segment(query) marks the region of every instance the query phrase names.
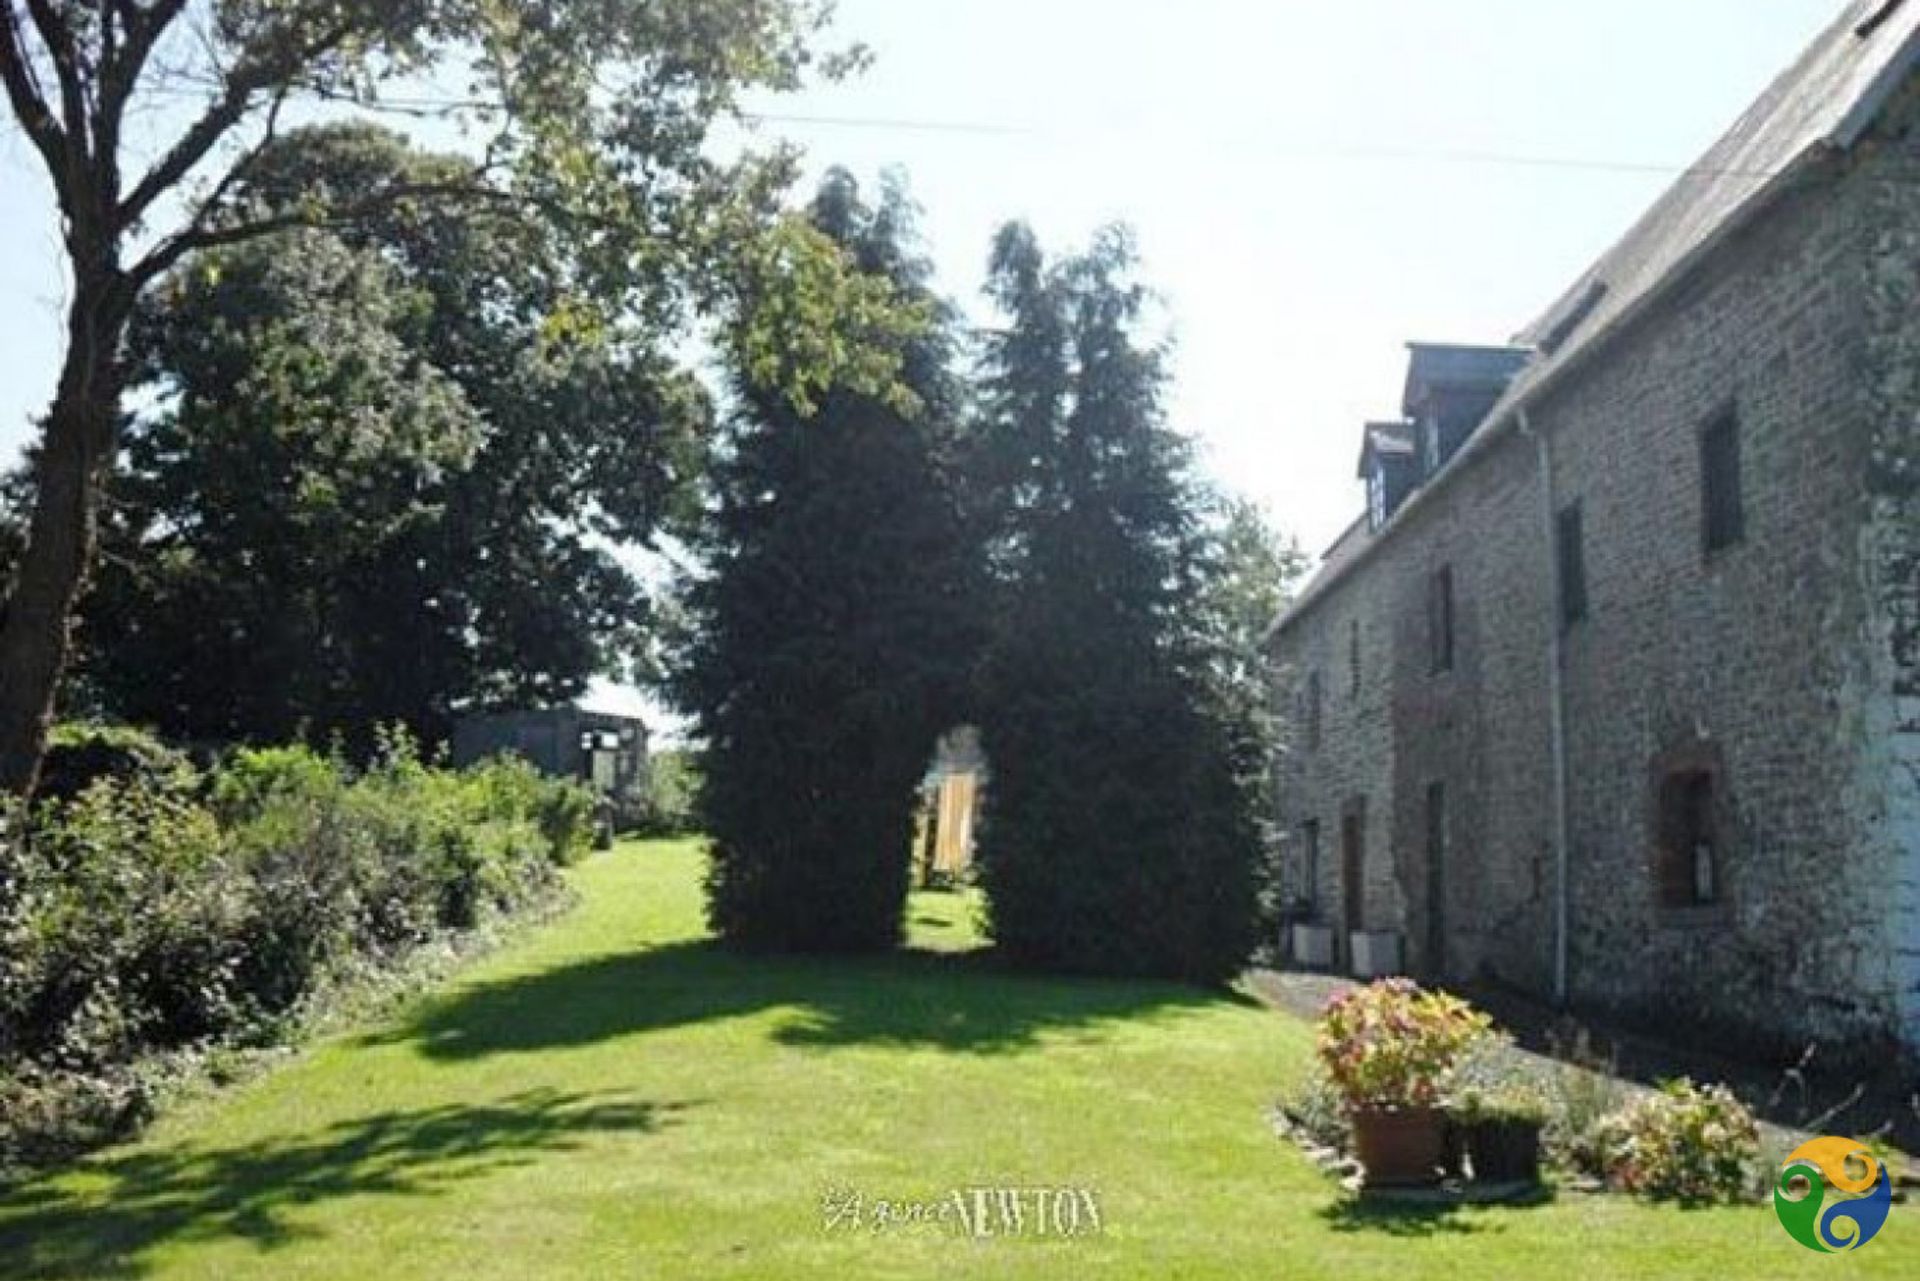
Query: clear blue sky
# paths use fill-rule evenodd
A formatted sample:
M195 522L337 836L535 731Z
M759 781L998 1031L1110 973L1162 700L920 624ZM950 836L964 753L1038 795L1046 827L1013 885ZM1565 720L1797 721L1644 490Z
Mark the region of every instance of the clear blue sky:
M1503 342L1622 232L1672 176L1631 166L1684 167L1840 9L1839 0L918 0L843 0L840 29L874 48L877 64L856 82L762 105L784 115L903 122L873 127L779 122L763 126L802 142L819 165L843 163L864 176L897 164L908 171L948 291L972 302L992 227L1009 216L1029 219L1054 246L1069 247L1106 220L1135 226L1151 277L1169 299L1178 338L1176 420L1203 441L1210 469L1257 499L1317 553L1359 508L1352 472L1361 420L1395 412L1406 339ZM0 144L0 452L11 456L51 389L63 286L47 188L15 131ZM1488 162L1484 155L1627 164L1627 169ZM908 127L905 122L1005 126L1004 133Z

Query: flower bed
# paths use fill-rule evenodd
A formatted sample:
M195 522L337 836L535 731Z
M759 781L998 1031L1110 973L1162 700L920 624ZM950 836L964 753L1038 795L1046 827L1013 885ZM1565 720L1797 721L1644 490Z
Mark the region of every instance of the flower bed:
M1281 1128L1326 1166L1345 1174L1364 1168L1367 1187L1473 1179L1476 1184L1525 1187L1538 1181L1543 1160L1599 1189L1691 1202L1742 1198L1767 1185L1754 1116L1728 1089L1680 1080L1650 1092L1631 1088L1588 1065L1530 1063L1483 1014L1457 997L1422 989L1406 979L1390 979L1347 990L1326 1004L1317 1029L1318 1070L1281 1104Z

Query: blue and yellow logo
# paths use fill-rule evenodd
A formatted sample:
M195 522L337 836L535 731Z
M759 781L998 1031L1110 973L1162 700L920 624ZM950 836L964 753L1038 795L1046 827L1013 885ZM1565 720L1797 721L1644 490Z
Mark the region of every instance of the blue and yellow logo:
M1810 1249L1826 1253L1850 1252L1868 1244L1886 1223L1892 1203L1892 1180L1885 1163L1871 1154L1864 1145L1846 1138L1822 1137L1801 1145L1784 1161L1774 1194L1775 1210L1783 1226L1793 1238Z

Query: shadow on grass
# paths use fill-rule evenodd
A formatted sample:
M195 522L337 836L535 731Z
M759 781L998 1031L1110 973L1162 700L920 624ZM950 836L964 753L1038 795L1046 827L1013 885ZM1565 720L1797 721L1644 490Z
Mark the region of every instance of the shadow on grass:
M1463 1211L1479 1207L1491 1212L1522 1210L1546 1205L1555 1200L1552 1188L1544 1185L1525 1196L1492 1202L1476 1203L1466 1199L1450 1200L1401 1199L1391 1195L1348 1196L1318 1211L1321 1218L1337 1233L1370 1233L1399 1238L1423 1238L1444 1235L1467 1235L1503 1231L1499 1219L1489 1212L1470 1218L1461 1217Z
M368 1037L370 1043L408 1043L435 1059L456 1060L591 1044L614 1038L789 1008L794 1015L773 1034L783 1044L819 1048L871 1045L921 1046L971 1053L1009 1052L1026 1047L1044 1033L1097 1031L1101 1024L1167 1011L1257 1003L1239 995L1166 983L1028 977L1007 972L986 952L912 952L867 959L803 958L735 953L706 940L608 956L467 989L426 1005L406 1024Z
M146 1253L164 1243L237 1239L266 1252L324 1234L297 1221L298 1210L329 1199L437 1195L476 1178L576 1147L590 1134L649 1134L687 1106L532 1090L486 1106L452 1105L356 1118L308 1135L270 1139L238 1147L200 1150L188 1147L93 1158L63 1180L30 1184L0 1197L0 1276L11 1278L130 1278L146 1274Z

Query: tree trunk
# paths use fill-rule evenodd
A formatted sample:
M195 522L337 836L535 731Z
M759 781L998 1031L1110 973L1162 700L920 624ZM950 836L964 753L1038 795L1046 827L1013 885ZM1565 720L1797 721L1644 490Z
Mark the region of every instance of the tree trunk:
M67 350L59 384L45 424L35 464L35 491L26 544L0 615L0 795L29 799L35 787L54 711L55 697L68 659L72 616L95 552L99 495L113 452L124 372L119 354L130 312L124 282L114 273L77 284L69 314Z

